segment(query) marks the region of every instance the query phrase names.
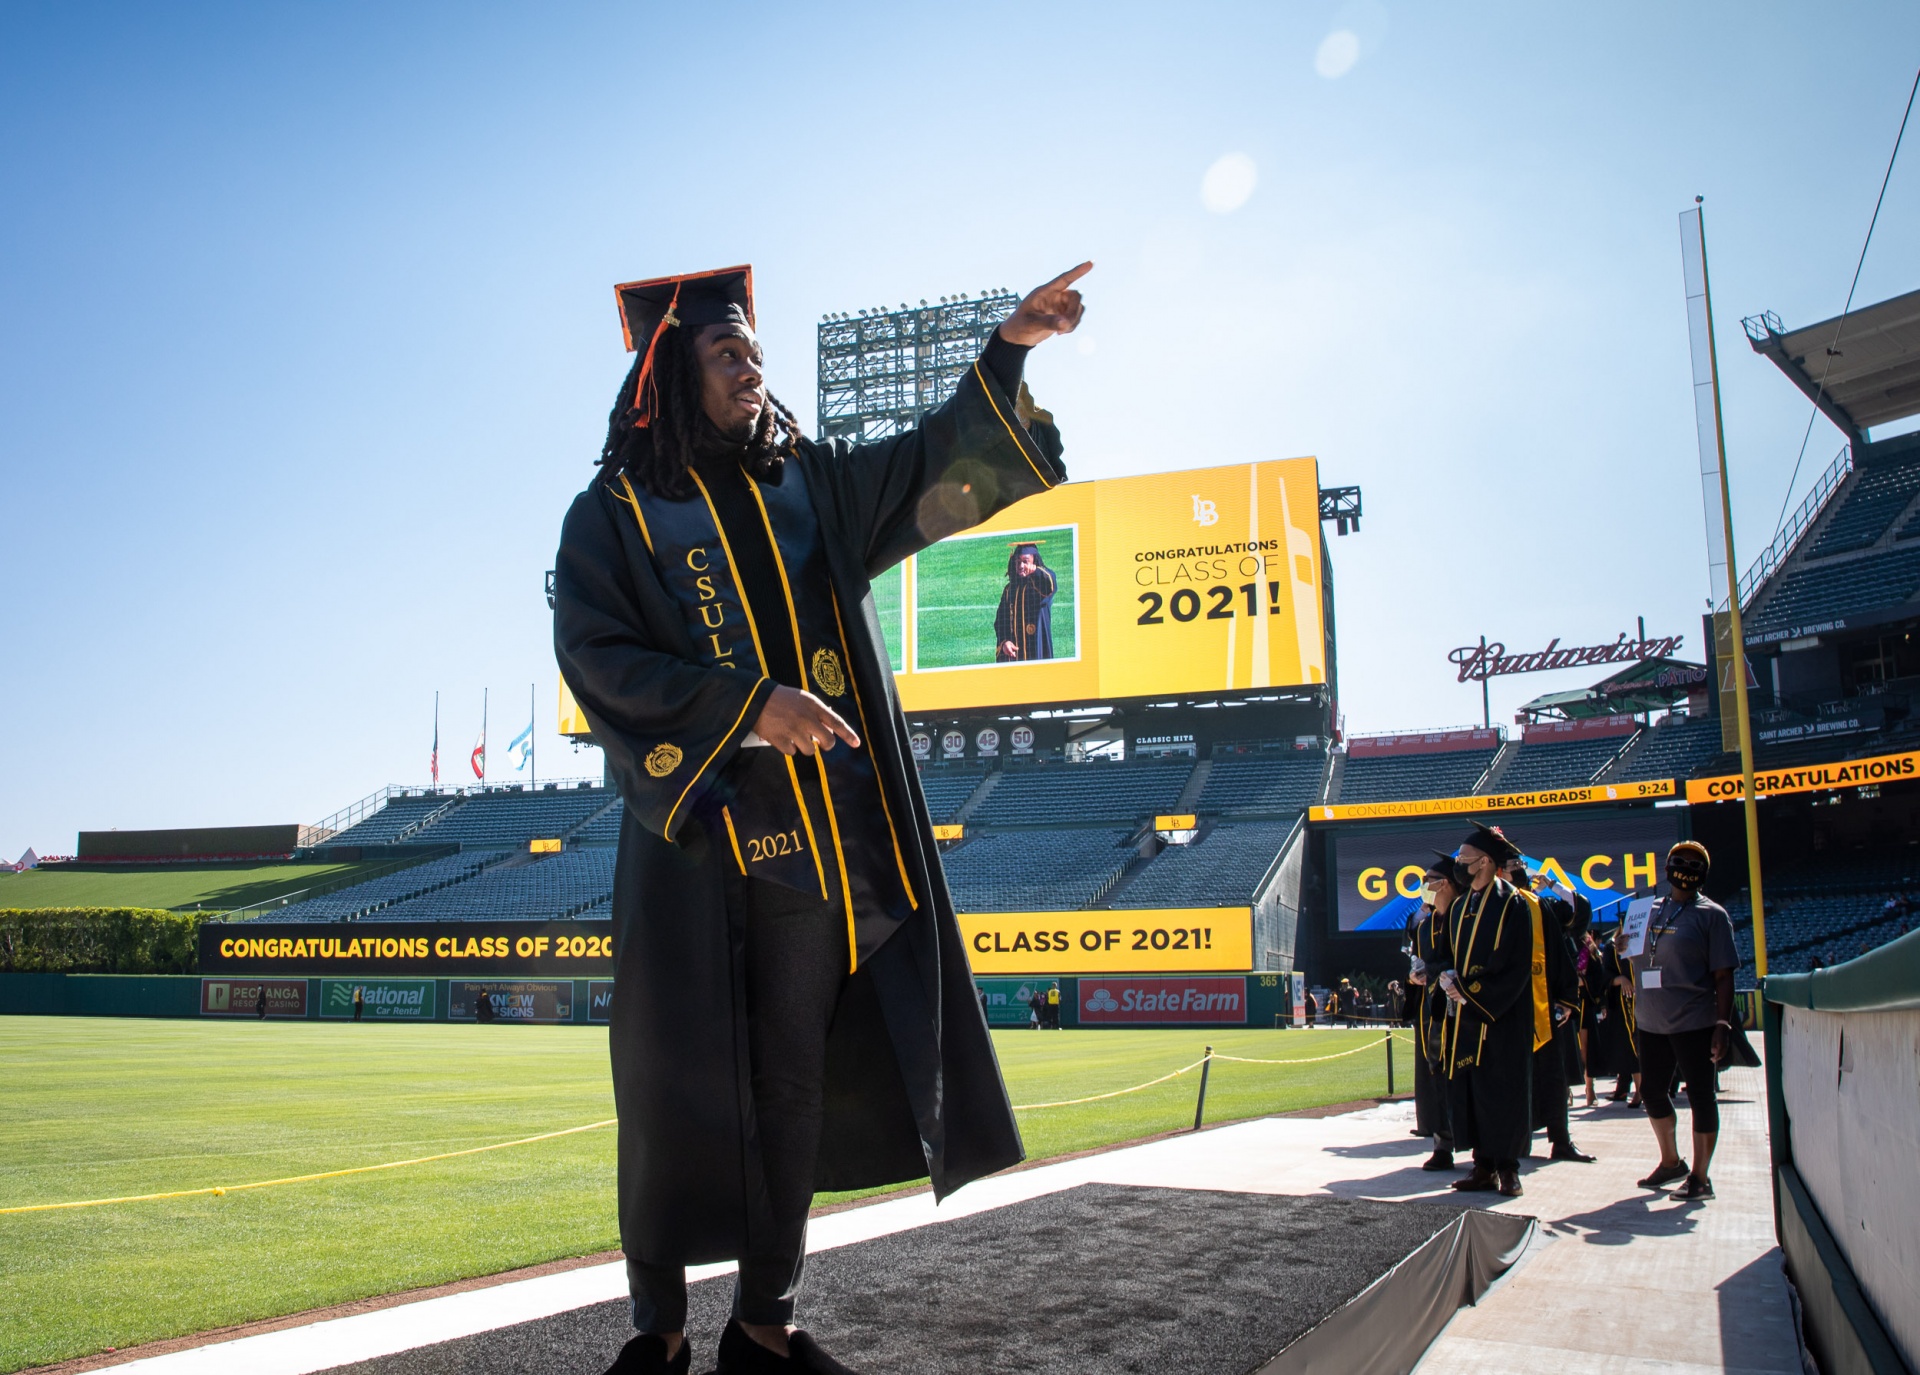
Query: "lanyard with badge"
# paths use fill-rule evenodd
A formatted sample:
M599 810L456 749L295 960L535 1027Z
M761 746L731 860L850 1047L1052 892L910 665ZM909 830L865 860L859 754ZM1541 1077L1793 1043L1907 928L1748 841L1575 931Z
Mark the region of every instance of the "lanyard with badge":
M1647 940L1644 957L1648 965L1640 971L1640 987L1642 991L1657 990L1662 987L1662 971L1654 963L1660 937L1673 928L1659 924L1651 913L1648 921ZM1659 917L1663 918L1667 915L1662 912Z

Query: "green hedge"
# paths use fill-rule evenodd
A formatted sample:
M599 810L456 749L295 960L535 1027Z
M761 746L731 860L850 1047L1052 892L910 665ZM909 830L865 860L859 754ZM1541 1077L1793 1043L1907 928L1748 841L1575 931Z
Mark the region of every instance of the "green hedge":
M47 908L43 909L0 909L0 972L30 973L189 974L197 970L197 933L206 915L137 908Z

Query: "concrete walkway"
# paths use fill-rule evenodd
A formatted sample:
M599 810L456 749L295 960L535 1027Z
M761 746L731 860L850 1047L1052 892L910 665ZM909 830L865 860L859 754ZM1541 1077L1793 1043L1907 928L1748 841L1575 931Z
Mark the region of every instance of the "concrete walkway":
M1704 1206L1684 1206L1634 1186L1656 1154L1643 1115L1618 1106L1575 1111L1575 1140L1602 1160L1592 1165L1538 1163L1525 1174L1526 1195L1500 1206L1542 1219L1542 1240L1477 1308L1460 1312L1419 1367L1423 1375L1512 1371L1526 1375L1800 1371L1772 1228L1759 1071L1730 1071L1721 1152L1713 1172L1719 1198ZM1393 1200L1497 1202L1495 1195L1458 1195L1445 1188L1450 1177L1420 1171L1426 1145L1410 1136L1411 1106L1399 1103L1326 1119L1264 1119L1005 1175L971 1185L937 1209L928 1193L855 1208L815 1220L809 1251L841 1246L1095 1182ZM624 1297L624 1267L616 1262L125 1362L114 1369L142 1375L301 1375ZM694 1278L731 1272L731 1265L699 1267Z

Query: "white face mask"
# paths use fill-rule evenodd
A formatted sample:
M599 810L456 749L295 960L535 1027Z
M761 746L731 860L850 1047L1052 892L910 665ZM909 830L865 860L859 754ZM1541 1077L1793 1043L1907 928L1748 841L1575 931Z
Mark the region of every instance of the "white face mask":
M1419 900L1424 906L1437 907L1438 903L1438 895L1432 883L1423 884L1419 894Z

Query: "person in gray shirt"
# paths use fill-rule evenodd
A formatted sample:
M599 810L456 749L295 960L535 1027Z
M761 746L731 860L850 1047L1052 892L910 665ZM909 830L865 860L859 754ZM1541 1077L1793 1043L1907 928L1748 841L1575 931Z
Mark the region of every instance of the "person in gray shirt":
M1710 870L1709 852L1696 841L1682 841L1668 853L1665 870L1670 894L1656 901L1649 916L1643 952L1630 957L1645 1107L1662 1155L1658 1167L1638 1184L1650 1189L1685 1180L1672 1196L1688 1202L1713 1198L1709 1170L1719 1127L1714 1068L1727 1060L1731 1043L1735 969L1738 961L1729 913L1699 891ZM1677 1079L1684 1079L1692 1121L1694 1158L1691 1170L1678 1153L1673 1090ZM1627 938L1624 923L1615 940L1624 953Z

